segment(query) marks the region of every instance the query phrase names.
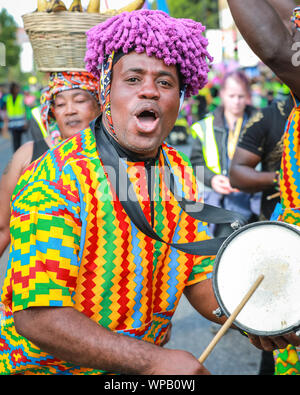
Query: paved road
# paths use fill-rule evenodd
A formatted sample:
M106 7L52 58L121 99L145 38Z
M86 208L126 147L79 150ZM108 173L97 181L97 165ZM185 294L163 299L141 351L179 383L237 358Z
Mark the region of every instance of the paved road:
M230 329L225 336L220 341L205 362L205 366L215 375L257 375L260 361L261 352L249 344L248 340L237 332ZM216 327L210 322L201 316L192 308L183 296L173 319L173 327L171 339L167 347L175 349L183 349L189 351L198 358L213 338ZM11 156L10 142L0 137L0 176ZM0 284L2 288L3 273L7 262L8 250L0 260ZM177 146L186 154L190 154L190 145Z

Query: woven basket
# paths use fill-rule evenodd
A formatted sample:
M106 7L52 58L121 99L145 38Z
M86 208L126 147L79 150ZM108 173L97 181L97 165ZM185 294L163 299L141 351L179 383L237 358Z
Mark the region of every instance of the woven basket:
M113 15L105 15L82 12L65 12L57 12L53 13L39 12L30 13L22 16L25 30L29 37L32 47L37 69L42 72L67 71L85 71L84 59L86 50L86 32L94 26L105 21Z

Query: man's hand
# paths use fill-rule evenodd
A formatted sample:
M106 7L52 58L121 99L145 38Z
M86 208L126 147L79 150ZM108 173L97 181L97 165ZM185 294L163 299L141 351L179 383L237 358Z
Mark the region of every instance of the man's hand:
M278 349L284 349L290 344L294 346L300 346L300 337L298 336L294 333L290 333L282 336L271 337L257 336L249 334L248 335L250 341L256 348L267 351L272 351Z
M216 175L212 177L211 181L211 185L214 191L221 194L225 195L229 194L233 192L238 192L238 189L232 188L229 178L223 175Z

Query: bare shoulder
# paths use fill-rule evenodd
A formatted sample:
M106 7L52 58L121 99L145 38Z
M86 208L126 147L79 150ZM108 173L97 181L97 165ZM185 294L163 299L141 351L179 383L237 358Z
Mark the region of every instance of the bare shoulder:
M32 159L33 153L34 142L33 141L29 141L22 145L15 153L12 160L14 164L15 165L20 168L25 169L30 164Z
M22 160L28 160L28 158L31 162L33 151L34 143L33 141L29 141L25 143L14 153L14 159L19 161Z
M33 153L33 145L34 145L33 141L29 141L22 145L13 155L5 170L4 171L3 175L18 173L20 174L31 162L32 157Z

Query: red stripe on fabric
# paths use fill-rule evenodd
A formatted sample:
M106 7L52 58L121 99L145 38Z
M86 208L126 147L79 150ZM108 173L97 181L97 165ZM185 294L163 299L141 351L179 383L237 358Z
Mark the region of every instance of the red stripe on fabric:
M145 258L147 262L147 282L146 289L147 287L146 298L146 304L147 306L146 311L147 313L146 318L146 322L150 322L152 315L152 306L153 300L152 302L153 292L153 271L154 249L152 239L148 237L145 237L144 239L146 243L145 249L147 253Z
M17 271L13 270L12 277L15 284L22 284L22 288L28 288L30 279L36 279L36 273L42 272L46 273L47 272L51 272L56 274L57 279L65 281L65 286L73 288L76 286L76 282L77 278L76 276L71 276L69 269L63 269L59 267L60 263L58 261L52 260L47 259L45 262L37 260L34 267L30 267L29 271L29 275L25 276L21 271Z
M82 277L86 279L82 282L82 286L85 290L80 293L85 299L81 303L83 309L82 313L89 317L92 317L94 313L92 309L96 305L92 300L95 295L93 290L96 285L94 281L96 274L95 274L97 254L96 253L98 246L98 230L97 219L98 201L96 191L92 186L92 181L90 176L90 172L85 161L83 161L77 164L82 169L82 173L85 177L86 182L85 185L89 185L88 196L91 196L90 207L91 213L90 217L92 218L89 232L90 236L87 240L87 245L86 249L88 252L85 258L86 262L84 266L85 270Z
M120 276L119 289L118 293L119 297L118 302L120 306L118 309L120 316L118 320L117 330L122 330L126 329L125 323L129 309L128 306L129 299L127 296L129 292L129 288L127 286L129 282L127 277L130 273L129 268L129 260L127 259L129 254L129 225L126 220L127 216L119 200L114 203L117 220L119 221L119 228L122 232L122 237L121 235L122 242L121 246L122 250L122 255L121 253L122 260Z
M56 160L56 164L59 169L59 171L63 171L62 170L65 165L67 160L73 157L77 159L79 159L78 158L77 154L82 152L83 151L82 140L82 133L75 134L77 135L71 137L66 140L65 140L64 144L53 151L54 156ZM65 155L63 150L67 147L68 142L72 143L72 148L70 152Z

